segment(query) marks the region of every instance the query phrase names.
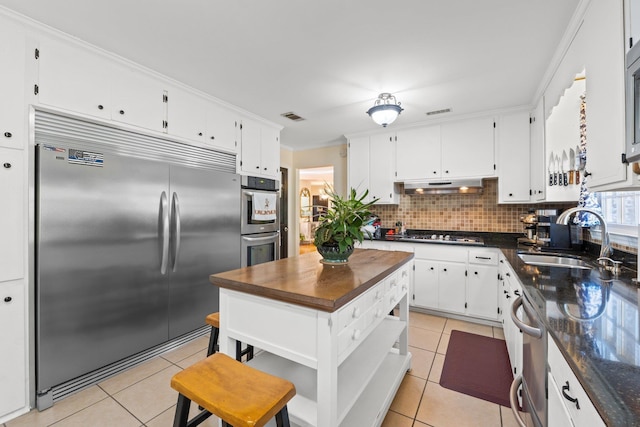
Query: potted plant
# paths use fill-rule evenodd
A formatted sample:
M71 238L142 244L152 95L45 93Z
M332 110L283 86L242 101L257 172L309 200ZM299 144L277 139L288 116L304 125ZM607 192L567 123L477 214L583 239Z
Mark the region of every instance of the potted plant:
M349 256L353 253L355 241L362 242L365 233L360 229L372 213L368 210L378 199L368 202L363 201L368 194L368 189L358 197L355 189L351 189L347 197L340 197L331 187L327 187L326 192L330 200L329 206L314 233L314 244L326 263L346 263Z

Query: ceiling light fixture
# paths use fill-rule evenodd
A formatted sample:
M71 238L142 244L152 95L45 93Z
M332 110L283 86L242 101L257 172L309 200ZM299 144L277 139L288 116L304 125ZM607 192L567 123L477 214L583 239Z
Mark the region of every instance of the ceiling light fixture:
M400 102L397 102L395 97L389 93L381 93L375 101L374 106L370 108L367 112L375 123L385 127L395 121L398 116L403 110L400 106Z

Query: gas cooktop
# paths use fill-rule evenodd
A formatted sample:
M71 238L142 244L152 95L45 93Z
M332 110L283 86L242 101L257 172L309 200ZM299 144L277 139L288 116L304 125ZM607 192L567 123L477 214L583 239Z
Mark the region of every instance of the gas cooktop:
M423 233L409 232L398 240L415 241L424 241L430 243L460 244L473 245L485 245L482 239L478 237L472 236L456 235Z

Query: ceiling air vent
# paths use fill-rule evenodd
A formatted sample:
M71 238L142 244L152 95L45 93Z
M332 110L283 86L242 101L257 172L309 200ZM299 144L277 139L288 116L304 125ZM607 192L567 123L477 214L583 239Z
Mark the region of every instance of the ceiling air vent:
M282 113L281 116L282 116L289 119L293 121L301 121L306 120L293 112L285 112L287 113Z
M427 112L426 114L427 116L439 114L451 112L451 108L447 108L445 109L435 110Z

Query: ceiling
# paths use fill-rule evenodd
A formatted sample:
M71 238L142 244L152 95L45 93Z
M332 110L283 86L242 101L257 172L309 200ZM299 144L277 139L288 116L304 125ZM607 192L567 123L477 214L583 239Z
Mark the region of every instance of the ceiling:
M394 94L405 110L391 128L427 120L426 112L449 108L452 116L531 104L559 41L580 0L438 0L405 0L398 2L375 0L271 0L267 1L169 0L0 0L1 5L164 74L283 126L280 142L291 149L300 150L343 142L343 135L373 130L378 128L365 113L382 91ZM307 120L294 122L279 115L291 111Z

